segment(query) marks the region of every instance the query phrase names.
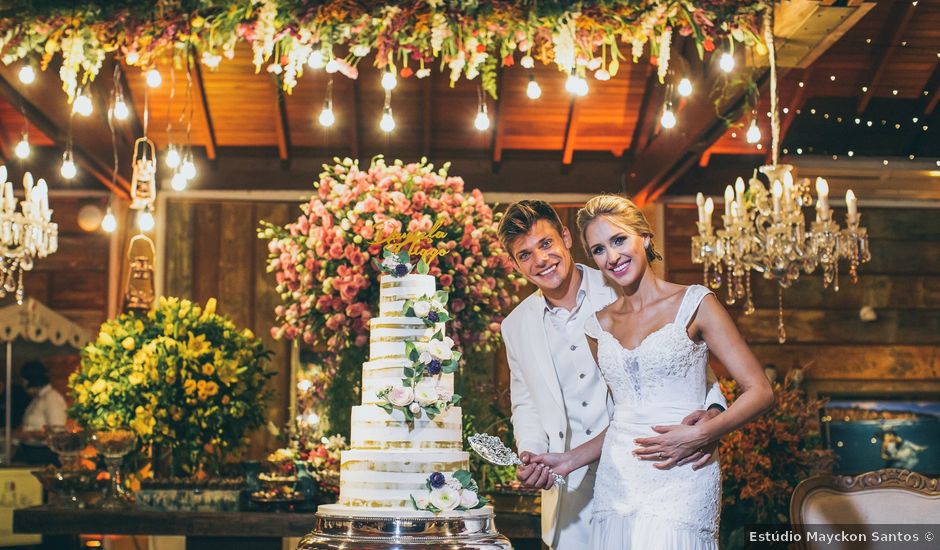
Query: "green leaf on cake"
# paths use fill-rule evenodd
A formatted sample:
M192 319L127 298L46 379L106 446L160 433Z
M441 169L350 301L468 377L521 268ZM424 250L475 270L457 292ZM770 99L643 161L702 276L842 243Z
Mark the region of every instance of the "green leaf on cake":
M442 290L438 290L435 294L435 299L443 305L446 305L448 301L448 293Z
M411 378L415 376L415 371L414 369L409 367L405 367L403 370L405 378L406 377Z
M429 271L429 265L422 256L420 261L418 262L417 267L417 272L422 275L427 275Z
M451 404L456 405L461 401L462 397L462 396L458 394L454 394L451 399Z
M463 488L469 488L471 483L474 483L470 472L466 470L457 470L453 475L454 478L460 482Z
M377 405L384 410L389 414L392 414L394 407L389 403L381 403Z
M399 263L404 264L405 264L409 263L410 257L409 253L408 251L403 249L399 252L398 257Z

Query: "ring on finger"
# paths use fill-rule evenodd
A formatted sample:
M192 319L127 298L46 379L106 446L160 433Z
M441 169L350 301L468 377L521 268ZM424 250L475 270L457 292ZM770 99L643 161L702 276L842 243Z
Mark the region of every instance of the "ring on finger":
M663 452L659 452L658 455L658 457L661 461L664 457L664 453Z

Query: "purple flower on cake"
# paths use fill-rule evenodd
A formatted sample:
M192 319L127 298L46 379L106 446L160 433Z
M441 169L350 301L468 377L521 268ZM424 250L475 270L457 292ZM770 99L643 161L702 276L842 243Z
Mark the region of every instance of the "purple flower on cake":
M428 322L429 321L433 323L437 323L439 320L439 316L437 312L433 311L429 311L427 315Z
M396 277L403 277L410 272L410 268L408 264L398 264L395 268L394 273Z
M439 374L441 371L441 362L436 359L431 359L427 364L427 372L433 376Z
M433 472L429 477L429 482L432 488L437 489L443 487L446 483L446 479L443 473L439 472Z
M411 387L397 386L394 387L388 392L387 397L388 401L393 405L401 407L405 407L411 404L414 400L414 392Z

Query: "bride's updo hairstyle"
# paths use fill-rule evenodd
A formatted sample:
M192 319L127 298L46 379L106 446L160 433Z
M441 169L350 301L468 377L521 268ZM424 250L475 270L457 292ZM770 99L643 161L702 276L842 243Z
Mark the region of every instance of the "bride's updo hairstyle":
M643 213L631 200L619 195L606 194L591 198L577 214L577 221L581 242L587 254L591 256L586 237L587 227L598 218L602 218L627 232L628 234L650 238L649 245L646 249L647 262L652 263L656 260L662 260L661 254L656 251L653 239L654 234L648 221Z

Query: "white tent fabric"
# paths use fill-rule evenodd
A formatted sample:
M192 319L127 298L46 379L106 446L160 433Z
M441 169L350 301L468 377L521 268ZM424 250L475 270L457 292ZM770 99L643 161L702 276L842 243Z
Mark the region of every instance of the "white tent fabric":
M0 342L6 342L6 358L5 381L6 403L11 404L12 368L12 350L13 342L18 339L39 344L46 344L57 347L67 346L79 350L92 339L90 335L80 326L36 300L28 297L21 305L13 304L0 309ZM10 406L6 406L6 416L4 440L4 461L9 465L11 458L11 437Z

